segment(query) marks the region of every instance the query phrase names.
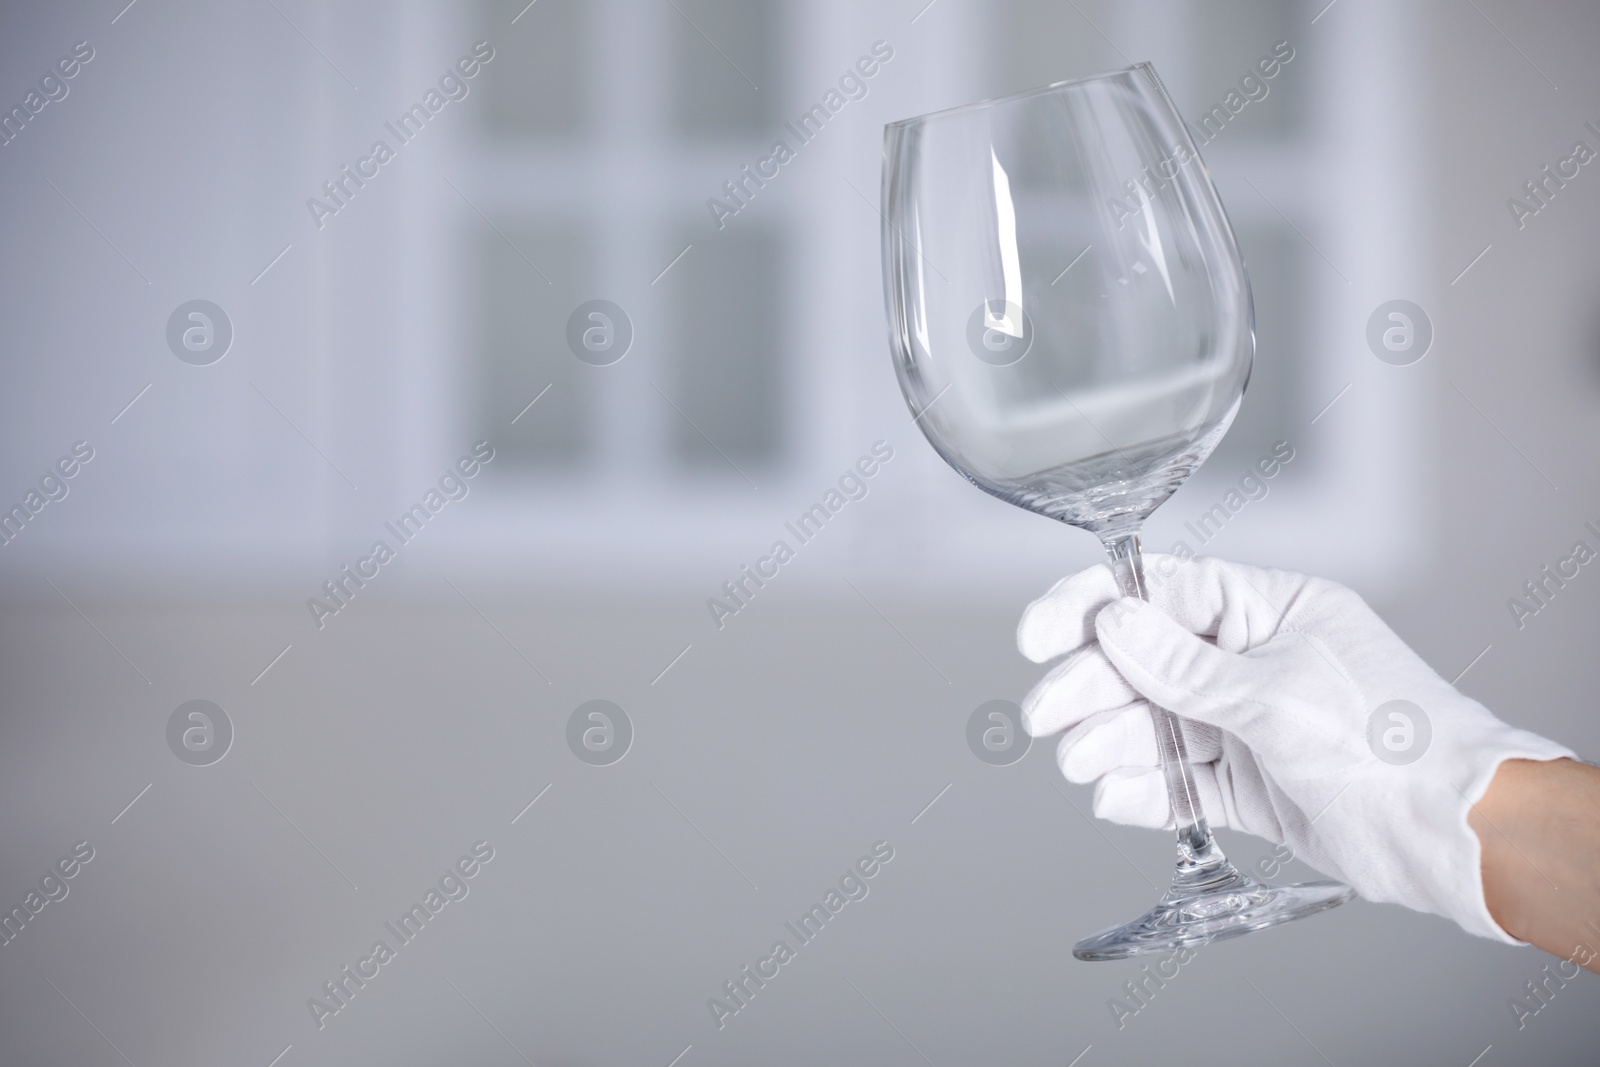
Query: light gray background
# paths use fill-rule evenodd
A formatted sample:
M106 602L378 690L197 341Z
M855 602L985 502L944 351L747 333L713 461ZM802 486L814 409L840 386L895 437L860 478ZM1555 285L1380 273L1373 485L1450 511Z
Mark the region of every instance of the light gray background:
M1588 569L1519 632L1505 602L1599 519L1600 318L1595 305L1600 178L1590 165L1518 232L1505 200L1600 122L1600 11L1585 3L994 4L594 4L480 5L136 2L7 5L0 15L0 102L9 108L78 39L97 56L0 156L4 355L0 410L0 498L7 506L80 437L97 457L0 557L0 902L10 907L79 839L96 857L0 956L0 1059L7 1063L480 1064L1019 1063L1215 1063L1592 1063L1597 987L1585 973L1519 1032L1508 1004L1547 957L1468 938L1441 920L1362 901L1310 921L1206 950L1119 1032L1106 1005L1138 966L1072 961L1072 942L1145 906L1171 857L1166 836L1091 823L1088 791L1061 783L1046 744L1010 768L984 766L965 747L966 716L986 699L1019 699L1039 674L1011 646L1017 612L1056 577L1095 560L1091 541L980 496L938 465L899 406L883 345L876 249L874 202L882 121L1153 57L1194 118L1279 37L1298 50L1276 87L1205 153L1244 231L1252 180L1293 222L1251 239L1263 334L1262 372L1218 479L1186 488L1151 529L1161 547L1278 433L1296 442L1298 464L1214 546L1217 553L1328 573L1353 583L1442 674L1504 717L1595 754L1597 576ZM321 632L304 602L482 433L495 437L544 382L558 383L473 489ZM879 436L897 448L872 490L719 633L703 602ZM702 202L879 37L897 51L874 85L719 235ZM320 232L304 200L480 37L498 53L461 100ZM479 838L497 855L428 929L319 1032L305 1002ZM896 858L721 1032L704 1004L880 838ZM640 336L604 380L559 348L569 308L598 295L630 307ZM1434 350L1414 368L1387 367L1364 348L1366 313L1395 296L1418 300L1433 318ZM166 315L196 296L229 310L235 346L210 368L182 365L164 346ZM591 768L564 747L567 714L597 696L626 708L637 736L621 763ZM167 716L196 697L224 706L237 734L223 761L196 769L166 749ZM755 491L682 427L664 396L725 432ZM1349 160L1319 149L1372 134L1391 154ZM774 77L752 105L723 61ZM1253 864L1270 846L1224 834L1233 857ZM1374 448L1353 480L1331 472L1356 447ZM1342 264L1340 233L1382 227ZM539 135L502 134L520 99ZM1351 268L1392 252L1393 273L1374 280ZM562 27L588 17L587 48L565 47ZM1337 213L1296 190L1344 188ZM723 308L733 342L704 327Z

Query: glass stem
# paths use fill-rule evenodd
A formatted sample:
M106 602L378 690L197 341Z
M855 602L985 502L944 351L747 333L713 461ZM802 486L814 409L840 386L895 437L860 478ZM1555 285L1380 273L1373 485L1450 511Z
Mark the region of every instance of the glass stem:
M1175 884L1207 882L1233 874L1233 869L1215 842L1206 822L1189 763L1181 719L1152 703L1151 710L1157 744L1176 827L1178 859ZM1103 537L1113 573L1124 596L1148 601L1138 530L1117 534L1108 534Z

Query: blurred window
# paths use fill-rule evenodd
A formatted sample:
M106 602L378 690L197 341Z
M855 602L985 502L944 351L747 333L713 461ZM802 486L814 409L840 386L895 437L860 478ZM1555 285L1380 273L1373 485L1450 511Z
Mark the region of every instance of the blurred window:
M703 215L686 224L685 209L717 194L741 161L753 161L782 127L784 90L778 0L662 0L655 8L628 1L491 0L486 22L504 26L521 11L515 31L498 39L481 142L497 192L484 220L466 216L484 231L476 243L480 397L478 420L504 440L510 466L549 473L617 462L642 471L664 465L681 473L739 482L743 471L771 467L785 460L783 296L778 289L792 243L784 227L795 224L776 210L711 233ZM566 320L576 306L595 298L612 299L629 314L636 336L629 358L651 361L646 383L631 366L616 374L580 363L567 348ZM689 194L616 204L616 184L590 170L597 159L613 166L621 147L631 179L643 173L660 190L688 182ZM614 97L624 54L655 71L650 83L667 87L663 96ZM606 47L602 34L617 24L640 28L638 37ZM549 396L508 431L502 428L548 384ZM639 137L627 123L658 114L665 124ZM693 248L655 282L650 277L691 244Z
M593 237L576 227L507 221L498 224L500 233L486 226L478 240L482 275L476 291L484 307L482 342L485 356L484 395L488 424L497 430L491 435L513 466L574 466L588 459L594 450L596 432L597 384L591 368L577 361L565 344L565 321L571 309L588 297L572 291L569 278L583 279L592 276ZM562 264L548 283L531 264ZM537 396L540 404L522 418L523 407Z
M781 76L777 19L779 14L775 0L670 0L677 13L672 19L671 82L674 86L673 117L678 130L700 136L764 135L780 124Z
M777 355L783 314L779 281L781 247L772 232L750 225L728 230L694 250L699 257L694 270L678 274L671 294L677 307L676 346L679 357L674 400L684 416L675 422L675 452L687 462L716 469L726 463L719 451L735 464L747 459L762 464L776 458L784 415Z
M514 61L495 63L489 82L487 124L496 137L579 136L587 132L592 117L590 81L594 64L589 60L595 50L590 23L591 5L581 0L542 0L520 16L516 29L534 31L503 35L495 46ZM492 0L485 24L503 27L525 7L527 0ZM537 23L524 27L532 19Z

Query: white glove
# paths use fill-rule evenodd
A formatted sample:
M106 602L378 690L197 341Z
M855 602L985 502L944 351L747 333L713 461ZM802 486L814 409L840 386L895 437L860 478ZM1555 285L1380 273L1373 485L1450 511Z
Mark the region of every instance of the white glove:
M1065 731L1057 755L1062 772L1071 782L1096 782L1094 814L1113 821L1154 828L1174 826L1148 709L1151 701L1181 716L1201 802L1208 820L1290 846L1299 857L1375 901L1394 902L1450 918L1471 933L1518 945L1490 916L1482 889L1479 840L1466 821L1470 805L1482 797L1502 760L1572 758L1570 749L1502 722L1435 674L1354 592L1322 579L1205 558L1186 562L1154 554L1144 558L1151 604L1123 597L1105 564L1068 577L1025 610L1018 632L1019 651L1036 663L1068 654L1024 700L1022 721L1034 737ZM1416 709L1382 707L1396 700L1409 701Z

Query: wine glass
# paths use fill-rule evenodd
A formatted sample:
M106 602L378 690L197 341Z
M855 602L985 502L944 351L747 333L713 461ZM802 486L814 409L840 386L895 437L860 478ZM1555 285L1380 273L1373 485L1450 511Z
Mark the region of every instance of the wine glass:
M1152 66L1145 64L887 125L882 196L886 302L896 374L915 421L939 455L976 486L1010 503L1097 534L1125 596L1146 596L1138 533L1143 522L1210 455L1236 414L1250 375L1255 345L1249 281L1223 207L1188 132ZM1269 886L1237 870L1217 847L1198 803L1180 719L1152 705L1157 741L1177 830L1177 862L1171 888L1146 915L1078 942L1073 954L1084 960L1115 959L1248 933L1336 906L1354 893L1335 881Z

